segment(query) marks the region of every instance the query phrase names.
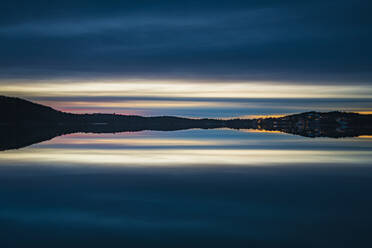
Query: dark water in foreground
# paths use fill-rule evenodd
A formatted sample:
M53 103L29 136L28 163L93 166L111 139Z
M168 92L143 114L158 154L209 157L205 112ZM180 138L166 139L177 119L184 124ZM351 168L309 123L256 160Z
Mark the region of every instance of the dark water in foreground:
M0 247L240 247L372 247L372 218L372 137L335 139L323 138L313 139L277 133L240 132L231 130L189 130L172 132L147 132L112 134L76 134L64 136L25 148L0 152Z

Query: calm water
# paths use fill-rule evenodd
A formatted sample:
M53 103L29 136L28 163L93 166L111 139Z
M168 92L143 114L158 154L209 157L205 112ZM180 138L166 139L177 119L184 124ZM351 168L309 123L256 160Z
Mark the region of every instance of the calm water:
M59 137L21 149L0 152L0 247L232 247L370 247L372 243L372 198L372 137L336 139L320 138L314 139L278 133L261 133L252 131L216 130L189 130L170 132L145 132L110 134L76 134Z

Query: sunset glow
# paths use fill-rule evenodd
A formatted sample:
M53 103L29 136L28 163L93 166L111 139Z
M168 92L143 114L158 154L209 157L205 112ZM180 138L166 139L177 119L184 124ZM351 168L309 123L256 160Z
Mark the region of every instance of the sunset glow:
M17 94L18 96L29 97L47 97L96 96L145 97L192 97L215 98L222 98L226 97L235 98L326 98L372 98L372 86L366 86L361 87L349 86L339 87L336 85L299 85L286 83L264 82L225 82L181 81L177 80L173 81L129 81L116 82L112 81L88 82L65 81L57 82L10 82L6 84L4 82L0 85L0 89L4 94L11 95Z
M0 8L0 248L86 247L93 248L129 247L180 248L312 247L321 248L371 248L372 218L372 81L372 1L323 0L319 1L257 0L176 0L122 0L118 1L82 0L1 0Z
M77 113L111 113L149 115L172 115L196 117L219 117L223 118L230 117L246 116L250 118L263 118L269 116L282 116L286 114L311 110L326 111L338 110L365 113L370 113L372 108L372 87L366 85L359 87L352 86L322 85L307 85L278 82L237 82L187 81L177 80L173 81L135 80L128 80L118 81L105 80L101 81L55 81L45 82L41 81L31 82L22 81L0 82L0 92L10 96L19 96L54 108L63 111ZM303 102L289 103L299 99ZM228 108L229 112L224 113ZM338 107L342 103L342 108ZM214 113L219 110L219 114Z

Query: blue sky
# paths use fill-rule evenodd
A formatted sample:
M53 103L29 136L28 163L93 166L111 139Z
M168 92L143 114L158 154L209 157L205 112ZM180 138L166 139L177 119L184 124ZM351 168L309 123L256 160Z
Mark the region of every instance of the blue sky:
M225 93L223 98L269 98L282 99L297 98L346 99L337 108L364 112L372 109L367 100L357 108L346 103L353 99L369 98L372 82L372 43L370 10L372 6L369 1L220 1L71 1L6 1L2 2L2 14L0 18L0 93L40 101L47 97L59 97L63 102L70 97L110 97L114 96L137 97L142 94L128 95L121 86L118 91L110 82L122 85L144 85L136 90L152 90L161 82L166 84L166 93L160 97L185 97L183 86L189 84L195 89L186 97L209 98L213 89L235 84L241 85ZM96 92L85 93L79 87L87 84L91 90L96 86ZM240 92L255 92L262 85L261 94L241 96ZM141 97L159 97L158 91ZM66 108L52 101L51 106L62 109ZM319 86L318 90L307 90L307 86ZM169 113L184 114L183 111L169 111ZM155 115L161 111L147 111ZM268 96L261 96L266 89ZM170 87L174 93L167 92ZM226 108L226 104L218 107Z

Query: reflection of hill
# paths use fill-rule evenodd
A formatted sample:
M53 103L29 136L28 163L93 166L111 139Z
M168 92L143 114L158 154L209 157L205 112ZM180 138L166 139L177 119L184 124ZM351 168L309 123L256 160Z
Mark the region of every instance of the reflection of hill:
M2 127L0 130L0 151L5 150L22 148L33 144L48 140L61 135L66 134L61 130L56 129L58 128L45 127L41 127L37 128L33 127L29 128L25 127Z
M0 114L1 118L0 125L0 150L15 149L48 140L60 135L80 132L87 133L103 133L132 132L146 130L169 131L196 128L204 129L217 128L248 129L255 129L271 131L279 131L309 137L352 137L372 134L372 115L363 115L351 113L335 112L323 113L311 112L276 118L254 119L235 119L227 120L205 119L191 119L176 117L150 117L132 116L108 114L85 114L81 115L61 112L45 106L33 103L20 99L0 96Z
M134 132L146 130L163 131L169 131L182 130L196 128L201 128L206 129L223 127L223 123L211 120L195 120L185 121L176 119L172 121L167 117L163 118L159 117L159 119L155 118L150 121L146 121L136 124L136 122L132 122L128 124L123 123L117 124L105 124L99 123L79 125L34 125L30 126L18 125L4 125L0 130L0 151L4 150L20 148L51 139L57 136L74 133L107 133L130 132Z

